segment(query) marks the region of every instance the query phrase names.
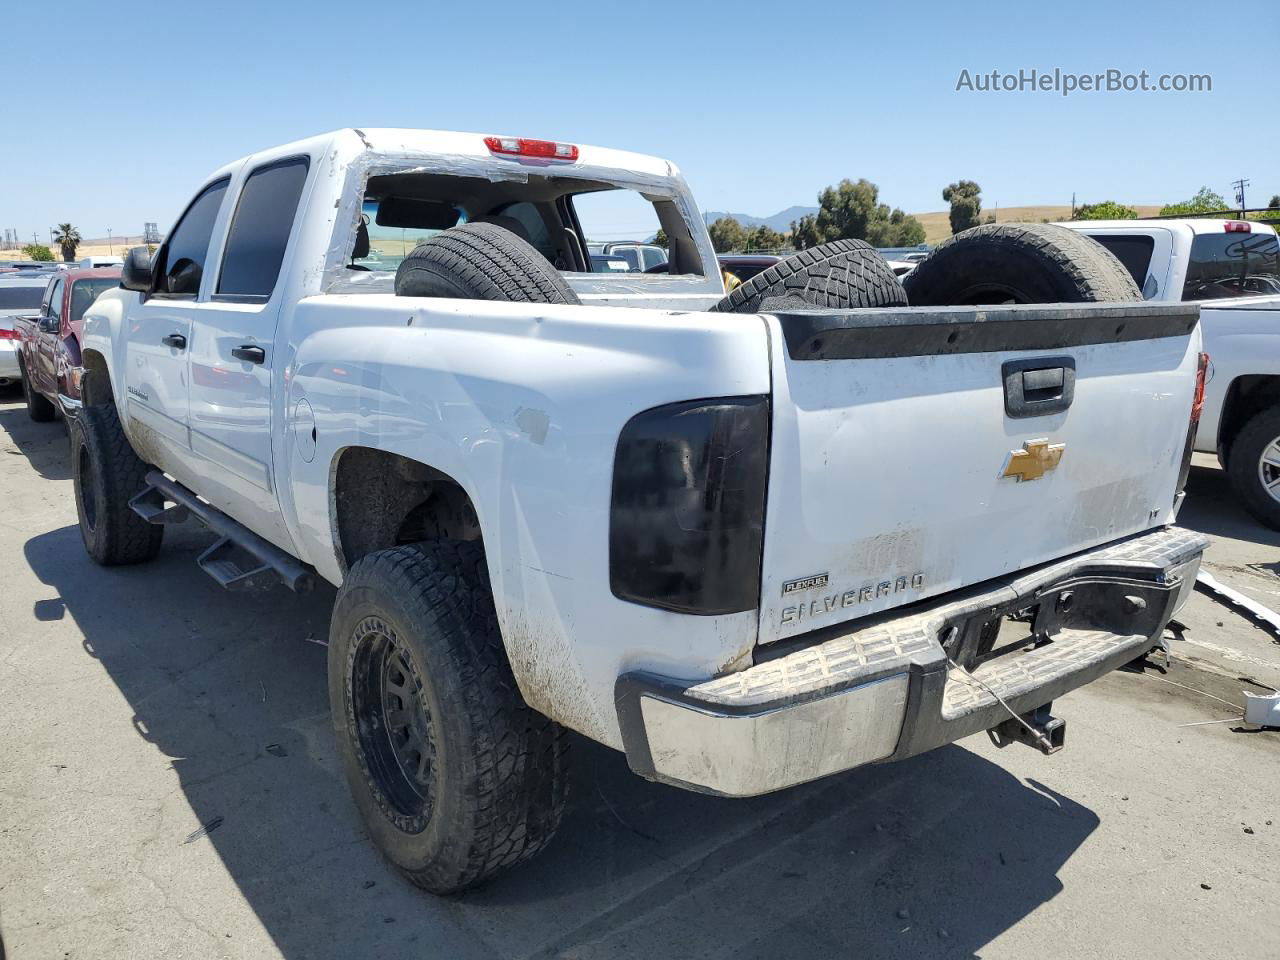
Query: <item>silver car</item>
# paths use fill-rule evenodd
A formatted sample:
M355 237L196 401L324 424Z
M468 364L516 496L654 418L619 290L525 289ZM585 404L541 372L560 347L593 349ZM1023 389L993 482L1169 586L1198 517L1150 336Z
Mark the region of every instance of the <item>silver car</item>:
M48 284L48 275L0 275L0 387L8 386L19 382L20 374L17 349L17 336L13 321L15 317L39 314L44 294Z

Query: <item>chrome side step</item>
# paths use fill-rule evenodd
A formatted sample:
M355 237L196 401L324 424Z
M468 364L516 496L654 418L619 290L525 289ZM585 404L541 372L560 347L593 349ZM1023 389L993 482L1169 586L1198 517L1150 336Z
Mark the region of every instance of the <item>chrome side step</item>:
M202 553L197 561L199 566L225 588L231 590L266 590L279 581L298 594L308 592L314 585L314 573L309 567L199 498L180 484L155 469L145 476L147 487L130 500L130 508L142 518L153 524L182 523L192 515L221 538Z

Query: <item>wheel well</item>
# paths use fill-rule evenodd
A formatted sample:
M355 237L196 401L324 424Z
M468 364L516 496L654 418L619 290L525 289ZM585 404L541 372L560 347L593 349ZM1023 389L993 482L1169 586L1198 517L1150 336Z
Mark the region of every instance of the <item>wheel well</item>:
M1218 445L1223 463L1229 460L1231 445L1243 426L1261 410L1280 404L1280 376L1270 375L1249 375L1236 378L1228 388L1219 424Z
M92 350L83 352L82 365L84 371L81 384L81 400L85 406L106 406L114 403L114 398L109 373L105 359L101 353Z
M453 478L425 464L398 455L363 447L349 447L342 452L334 468L331 497L339 562L346 568L373 551L400 545L437 539L482 540L476 511L468 495Z

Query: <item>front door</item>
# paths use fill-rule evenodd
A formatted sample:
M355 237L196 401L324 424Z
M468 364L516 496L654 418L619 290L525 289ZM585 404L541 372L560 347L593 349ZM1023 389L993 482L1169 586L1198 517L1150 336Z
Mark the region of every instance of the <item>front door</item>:
M221 256L219 272L208 300L194 306L189 351L189 421L191 449L197 458L218 465L203 476L201 493L217 506L234 511L236 518L267 539L287 549L290 545L274 488L272 464L272 385L280 376L274 353L275 330L281 304L278 281L309 167L308 158L293 158L261 166L248 174L241 188Z
M129 308L127 319L128 361L124 377L124 395L116 400L126 408L134 441L143 457L186 483L191 483L191 450L188 421L188 354L192 333L192 316L195 309L214 227L230 180L223 178L206 186L193 200L157 254L153 270L152 290Z

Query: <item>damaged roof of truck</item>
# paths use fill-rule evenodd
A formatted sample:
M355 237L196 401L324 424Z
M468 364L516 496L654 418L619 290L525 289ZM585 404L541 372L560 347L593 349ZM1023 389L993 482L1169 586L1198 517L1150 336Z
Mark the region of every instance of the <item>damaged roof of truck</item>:
M344 159L349 163L363 157L382 159L403 158L449 158L451 168L464 173L469 168L479 175L518 179L554 171L559 175L583 175L589 170L596 176L605 171L617 171L628 180L679 178L680 172L674 164L661 158L622 150L560 141L535 140L498 133L482 133L400 128L346 128L272 147L249 155L221 167L206 179L235 174L246 162L306 153L314 155L331 147L347 155ZM572 157L521 155L493 150L486 140L523 140L530 143L563 144L574 148Z

